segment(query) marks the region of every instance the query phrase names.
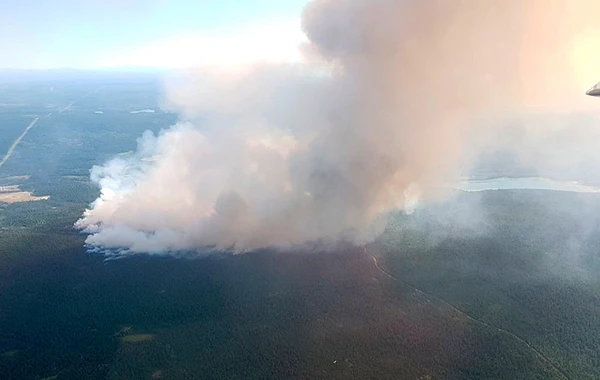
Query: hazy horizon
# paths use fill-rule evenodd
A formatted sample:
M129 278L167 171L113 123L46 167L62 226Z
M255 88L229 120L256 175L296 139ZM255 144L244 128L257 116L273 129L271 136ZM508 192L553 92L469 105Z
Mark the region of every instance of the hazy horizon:
M0 67L22 69L83 68L92 69L131 66L175 67L200 65L207 62L219 63L232 58L239 61L257 58L254 53L236 53L233 57L231 52L243 50L250 41L261 52L257 57L272 60L288 60L293 53L287 46L301 38L298 15L308 1L302 0L282 1L266 0L203 2L187 0L166 1L162 0L132 0L120 1L112 0L99 3L79 2L75 0L61 0L41 3L30 0L19 2L0 0L0 33L5 36L0 42L0 51L5 52L0 58ZM185 48L191 40L196 41L199 48L191 52Z

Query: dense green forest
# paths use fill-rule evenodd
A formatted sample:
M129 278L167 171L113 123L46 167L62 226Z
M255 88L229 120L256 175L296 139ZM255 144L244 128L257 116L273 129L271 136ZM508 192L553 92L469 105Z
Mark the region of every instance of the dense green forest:
M443 202L423 205L412 214L391 214L386 231L366 248L344 245L328 251L277 252L266 250L239 255L200 252L178 257L141 255L113 260L85 250L85 237L72 226L100 190L89 180L89 168L119 153L132 150L144 129L158 131L176 122L174 115L159 109L160 90L155 80L141 79L129 82L101 79L86 84L56 83L4 84L0 92L0 142L12 141L26 127L30 116L41 117L0 172L0 186L15 185L39 195L50 195L49 201L0 205L0 379L191 379L600 379L600 255L599 223L600 195L547 191L495 191L457 194ZM157 109L155 113L130 113L140 109Z
M451 203L422 209L410 216L398 216L378 243L390 269L398 278L451 303L475 318L514 333L543 353L573 379L594 379L600 377L600 302L600 254L599 225L600 197L595 194L579 194L551 191L493 191L489 192L463 194Z
M209 373L208 378L335 378L544 379L553 378L592 379L598 377L598 283L593 229L583 236L578 233L591 222L597 197L551 192L491 192L462 194L456 201L409 215L396 215L386 233L368 249L397 280L385 276L361 248L342 247L334 252L320 254L261 252L232 257L227 255L188 259L143 256L106 262L101 256L84 252L82 236L70 227L83 209L74 206L56 215L39 203L4 206L0 250L0 319L2 330L0 370L12 379L54 376L61 378L143 378L159 371L167 378L185 378L194 373ZM131 343L121 340L123 328L127 334L152 334L153 340ZM574 234L585 251L577 252L578 258L558 254L568 248L574 256ZM519 336L551 361L551 365L523 343L497 327ZM477 211L488 219L466 220L461 217ZM469 319L444 302L445 301L485 324ZM526 234L519 232L535 221L535 227ZM573 214L587 208L587 219ZM559 201L562 208L545 208Z

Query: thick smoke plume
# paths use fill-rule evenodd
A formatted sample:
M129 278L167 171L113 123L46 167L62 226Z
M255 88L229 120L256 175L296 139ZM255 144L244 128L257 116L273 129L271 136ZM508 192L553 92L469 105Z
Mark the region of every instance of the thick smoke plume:
M168 86L167 106L179 113L181 122L156 136L148 132L139 141L138 151L129 156L122 156L92 170L92 178L103 191L76 226L89 232L88 244L105 248L124 248L133 252L160 252L215 247L241 251L269 246L288 247L306 243L368 240L378 233L378 219L391 209L410 208L417 199L426 200L439 195L444 184L456 178L462 166L481 149L464 143L487 140L470 138L475 130L488 131L507 116L518 117L527 107L542 106L555 111L589 108L583 94L600 76L597 17L600 6L594 1L572 0L316 0L307 5L303 15L303 28L309 42L302 47L307 62L294 65L257 65L233 72L198 71Z

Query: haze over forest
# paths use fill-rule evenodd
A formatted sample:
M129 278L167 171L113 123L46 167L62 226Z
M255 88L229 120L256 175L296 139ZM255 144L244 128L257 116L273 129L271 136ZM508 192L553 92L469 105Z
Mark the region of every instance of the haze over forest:
M0 379L528 379L600 379L600 252L599 101L585 93L599 79L600 4L591 0L449 1L346 0L214 2L139 0L84 5L72 0L33 5L28 1L8 5L0 15L0 33L14 37L0 46L0 104Z

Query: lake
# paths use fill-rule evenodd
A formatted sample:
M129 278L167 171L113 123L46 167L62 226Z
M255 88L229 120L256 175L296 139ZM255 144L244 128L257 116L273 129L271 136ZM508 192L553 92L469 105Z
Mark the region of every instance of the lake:
M545 178L530 177L528 178L498 178L483 180L470 180L457 183L454 187L466 191L510 190L522 189L527 190L549 190L573 192L588 193L600 193L600 188L579 183L575 181L562 181Z

